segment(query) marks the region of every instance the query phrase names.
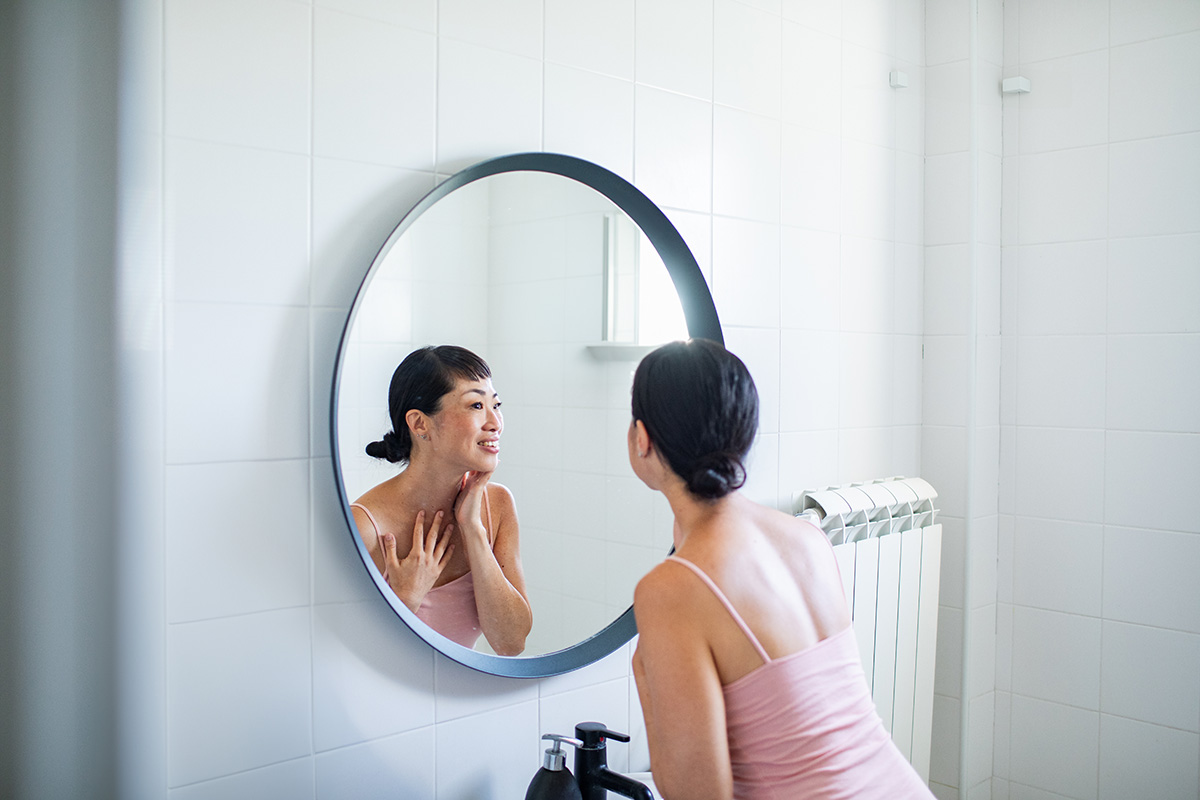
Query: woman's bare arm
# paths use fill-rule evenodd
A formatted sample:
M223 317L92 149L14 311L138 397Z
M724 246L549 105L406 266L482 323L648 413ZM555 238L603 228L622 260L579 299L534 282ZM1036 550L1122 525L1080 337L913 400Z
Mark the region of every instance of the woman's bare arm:
M461 531L470 563L481 629L489 644L499 655L514 656L524 651L526 639L532 627L532 613L527 597L520 557L519 528L512 496L504 486L493 485L489 494L495 537L494 543L489 541L480 517L471 511L470 503L477 502L468 493L460 507L466 506L459 519L478 520L479 531ZM489 491L485 475L477 478L485 483L472 487L471 482L476 476L470 476L464 493Z
M732 776L725 723L724 697L712 652L694 613L700 585L680 570L676 571L664 564L656 568L638 584L634 602L639 638L633 666L647 731L652 771L656 785L665 799L686 798L693 800L729 800L732 796Z

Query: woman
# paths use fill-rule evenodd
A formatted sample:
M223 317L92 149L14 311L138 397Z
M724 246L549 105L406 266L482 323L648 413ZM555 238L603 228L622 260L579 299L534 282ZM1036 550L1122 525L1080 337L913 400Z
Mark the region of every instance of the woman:
M667 497L675 517L674 554L639 581L633 601L640 639L632 663L646 725L653 777L664 798L740 798L933 798L892 742L876 712L863 674L833 550L822 531L809 523L752 502L736 492L745 481L744 460L756 434L759 398L743 362L712 341L693 340L665 345L646 356L635 371L628 445L630 461L638 478Z
M393 429L365 448L368 455L407 465L398 475L372 488L351 505L358 530L377 568L402 602L433 629L465 647L473 647L481 632L497 655L521 654L533 622L519 556L519 532L513 497L505 487L488 482L497 465L503 420L487 363L462 347L446 345L419 349L408 355L394 372L389 389L389 411Z

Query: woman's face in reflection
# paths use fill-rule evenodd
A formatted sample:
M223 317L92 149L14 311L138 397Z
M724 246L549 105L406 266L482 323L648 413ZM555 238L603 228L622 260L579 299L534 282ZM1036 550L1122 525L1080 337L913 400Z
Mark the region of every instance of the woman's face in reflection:
M452 390L442 397L438 412L431 417L433 451L440 456L453 461L465 470L488 472L494 471L499 461L500 438L503 428L503 416L501 412L501 402L490 379L471 380L460 379Z

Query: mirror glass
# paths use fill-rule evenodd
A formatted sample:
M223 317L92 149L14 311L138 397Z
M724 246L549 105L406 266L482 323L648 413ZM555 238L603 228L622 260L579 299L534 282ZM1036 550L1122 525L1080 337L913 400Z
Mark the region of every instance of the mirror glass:
M694 259L664 216L631 185L595 165L565 156L527 154L485 162L443 183L401 222L371 266L349 316L338 359L333 401L335 466L344 506L402 468L367 456L363 448L390 428L387 405L388 386L395 367L412 350L430 344L458 344L487 360L505 414L501 460L492 480L510 488L520 523L520 550L534 625L520 657L496 657L481 636L473 652L444 638L420 621L390 592L348 521L371 577L406 623L439 650L471 667L500 674L537 675L566 671L603 656L634 634L630 609L635 582L668 553L671 543L670 508L632 474L625 447L631 378L638 359L658 343L697 334L720 339L715 310ZM685 314L684 302L698 295L707 301Z

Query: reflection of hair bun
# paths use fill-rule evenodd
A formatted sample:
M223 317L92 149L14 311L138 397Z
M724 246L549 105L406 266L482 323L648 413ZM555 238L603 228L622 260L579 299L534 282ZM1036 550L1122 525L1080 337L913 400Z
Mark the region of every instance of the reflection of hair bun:
M406 435L402 437L389 430L384 436L382 440L369 443L365 449L366 454L374 458L384 459L390 462L395 463L408 460L411 450L411 439Z
M690 492L699 497L710 499L720 498L744 485L746 477L745 469L738 455L730 453L709 453L696 460L691 474L687 479L687 487Z

